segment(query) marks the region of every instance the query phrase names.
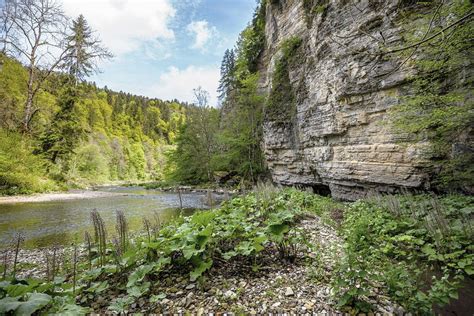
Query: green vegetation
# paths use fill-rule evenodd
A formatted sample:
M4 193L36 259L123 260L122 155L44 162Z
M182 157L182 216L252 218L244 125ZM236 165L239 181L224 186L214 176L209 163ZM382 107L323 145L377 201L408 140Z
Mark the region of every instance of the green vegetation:
M7 0L2 6L0 18L3 28L0 39L3 44L0 63L0 194L28 193L46 191L63 187L79 187L117 180L162 180L165 172L165 154L173 144L178 133L185 121L186 106L175 101L170 102L101 89L85 81L87 77L98 71L96 62L113 57L103 45L82 15L75 19L70 24L59 2L41 2L40 6L36 2Z
M7 194L24 193L28 193L32 191L52 190L57 189L57 185L47 177L44 171L44 160L30 152L32 147L31 142L28 138L24 138L18 133L5 131L0 129L0 191Z
M459 196L448 196L439 198L421 195L421 196L380 197L354 203L347 208L341 231L345 241L345 256L339 265L333 282L339 306L365 312L371 309L369 299L377 288L382 290L393 300L414 314L431 314L433 306L442 306L458 298L457 291L462 285L462 279L474 276L474 248L472 244L474 233L472 220L474 201L473 197Z
M473 54L473 43L469 39L474 30L474 25L469 19L448 30L440 32L445 28L468 15L472 12L473 6L471 1L455 1L449 4L424 3L424 6L430 6L431 14L415 14L408 11L402 22L405 29L405 47L413 46L409 49L393 49L405 62L413 64L418 72L412 79L413 90L393 112L395 126L401 131L413 135L418 140L426 140L431 143L425 157L430 161L426 166L435 176L433 183L436 189L446 191L468 191L474 186L474 158L472 147L469 147L470 132L474 118L472 95L473 76L467 69L472 68ZM426 42L422 42L435 34L444 34ZM413 32L416 28L420 32Z
M267 100L265 110L265 116L267 120L284 124L292 124L296 116L296 97L289 75L289 68L297 58L297 53L302 44L302 39L294 37L283 42L281 46L282 55L276 64L272 82L272 88Z
M180 133L176 140L177 146L176 150L170 153L169 159L170 179L176 179L177 182L195 184L213 181L213 176L215 168L214 159L218 149L216 145L216 135L218 128L218 121L219 113L217 109L213 108L208 105L208 93L200 89L194 91L200 105L190 108L187 114L188 118L186 123L182 128Z
M303 0L303 6L305 13L305 17L307 26L310 28L312 27L313 20L315 16L319 14L324 15L328 6L329 5L328 0Z
M194 184L214 181L215 175L224 174L230 175L234 185L238 183L255 183L264 174L263 154L261 150L264 97L257 92L258 74L258 62L265 43L265 12L266 2L264 1L258 5L251 23L240 35L235 49L227 50L224 56L221 67L221 78L219 90L222 106L220 110L210 108L206 102L200 102L197 94L197 107L189 110L187 114L187 122L181 131L181 136L177 138L176 143L177 147L176 151L170 154L169 178L176 182Z
M6 273L4 281L0 282L0 306L16 313L20 307L52 313L64 310L87 311L83 306L91 306L99 296L108 298L108 311L123 312L141 298L148 298L152 305L168 296L155 286L171 275L188 275L191 282L205 279L205 275L217 265L238 265L249 272L265 270L267 262L279 262L283 264L307 264L308 280L332 284L333 296L338 308L352 313L373 311L370 298L383 294L390 300L399 304L407 311L417 314L431 314L433 306L442 306L457 298L458 288L462 286L462 280L473 275L474 250L472 244L474 233L472 222L474 198L455 195L436 198L426 195L377 197L348 204L343 204L330 199L294 189L279 189L266 185L259 186L255 192L227 201L218 209L197 212L189 217L179 217L164 225L158 220L145 220L145 234L133 238L129 237L126 219L117 212L117 237L113 243L105 239L108 234L101 225L102 220L98 212L93 213L94 239L87 233L85 257L76 262L72 253L70 262L48 276L49 280L19 280ZM306 258L309 249L316 250L321 246L307 243L307 233L298 223L315 215L321 216L325 223L339 229L344 245L342 254L335 254L335 269L326 271L319 256ZM272 297L276 294L268 290L265 295Z
M127 237L120 242L111 243L104 241L107 234L101 224L102 220L98 212L92 213L95 235L94 240L87 233L86 243L88 247L86 260L77 263L73 261L62 271L67 279L56 276L53 281L27 280L19 280L6 274L6 279L0 283L0 305L7 312L14 311L18 313L24 308L29 308L28 312L41 311L49 313L71 310L86 313L87 309L74 304L88 306L99 295L105 295L114 289L127 293L125 297L115 299L109 306L108 310L119 312L126 310L131 304L141 297L146 296L155 302L163 298L163 293L153 293L153 280L158 280L161 274L177 271L181 274L188 273L192 281L198 279L218 261L248 263L252 270L259 270L264 258L268 256L275 256L275 260L293 262L296 258L298 248L311 246L303 243L305 233L295 228L296 223L307 213L327 205L327 199L292 189L280 191L270 186L265 186L255 193L226 202L218 209L198 212L189 217L180 217L164 226L159 222L147 225L149 232L144 236L129 240L126 231L127 225L122 215L117 213L117 234ZM41 303L37 302L41 297Z
M27 75L26 69L13 59L1 55L0 86L0 189L3 194L28 193L53 190L65 186L82 186L118 180L163 180L166 160L165 153L170 150L185 120L187 107L175 101L164 101L96 88L93 84L79 83L72 86L67 77L58 74L49 79L34 101L41 103L41 109L29 126L32 132L28 134L22 133L21 128L22 103L26 97L24 82Z

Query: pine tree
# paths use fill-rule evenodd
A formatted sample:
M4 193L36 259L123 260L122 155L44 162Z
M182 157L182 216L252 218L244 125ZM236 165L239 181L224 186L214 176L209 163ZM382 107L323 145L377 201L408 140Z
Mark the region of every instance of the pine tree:
M218 89L219 94L219 98L222 102L234 88L235 82L235 54L233 49L227 49L224 55L221 66L221 77Z
M98 60L111 58L112 54L107 49L101 45L101 41L99 39L95 38L93 32L82 14L77 19L72 21L71 33L67 38L67 52L63 68L76 80L81 81L92 74L98 71L97 64Z

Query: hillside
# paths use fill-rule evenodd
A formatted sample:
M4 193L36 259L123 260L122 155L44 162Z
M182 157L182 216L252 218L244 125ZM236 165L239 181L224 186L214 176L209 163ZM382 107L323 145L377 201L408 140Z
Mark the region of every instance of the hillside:
M185 122L187 105L174 101L163 101L97 87L93 84L83 83L71 88L67 75L57 74L50 78L35 100L40 109L33 118L31 132L26 135L20 129L26 95L26 85L27 69L13 59L1 55L0 62L0 101L0 149L2 153L2 163L0 163L0 190L4 193L24 193L58 189L63 186L78 187L115 181L132 181L159 180L163 179L165 170L165 155L174 143L181 127ZM72 104L70 89L74 91Z

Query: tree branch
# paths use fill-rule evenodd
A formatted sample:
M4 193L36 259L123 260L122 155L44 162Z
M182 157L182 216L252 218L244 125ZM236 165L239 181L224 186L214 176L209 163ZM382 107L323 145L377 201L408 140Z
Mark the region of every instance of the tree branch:
M471 12L458 20L458 21L454 22L441 30L440 31L425 39L411 45L405 47L384 52L381 54L390 54L406 50L415 47L419 46L431 40L444 33L445 31L465 22L474 15L474 11L471 11Z

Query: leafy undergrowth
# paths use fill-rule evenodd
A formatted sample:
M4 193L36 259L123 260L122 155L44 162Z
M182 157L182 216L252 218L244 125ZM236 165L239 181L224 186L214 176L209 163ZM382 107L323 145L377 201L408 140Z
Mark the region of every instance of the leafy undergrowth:
M71 286L74 276L68 275L68 284L60 286L52 282L8 280L1 284L0 297L1 313L18 312L22 305L28 303L32 294L41 294L41 304L35 304L33 309L48 312L57 312L62 305L64 309L81 308L73 304L73 299L65 300L73 295L79 297L77 304L84 306L90 306L96 297L113 289L126 294L126 296L117 298L109 305L108 310L114 312L123 312L140 297L146 296L150 298L150 303L160 301L161 293L154 293L152 284L159 281L162 274L168 272L188 274L191 281L196 280L219 262L238 262L248 267L249 271L258 271L269 255L285 262L294 262L301 247L312 247L306 241L304 231L295 228L295 224L307 213L325 209L333 202L329 199L291 189L281 191L270 188L266 188L257 193L233 199L225 203L218 209L198 212L189 217L179 217L164 226L146 224L147 233L136 239L104 244L105 235L101 230L100 219L95 212L93 218L96 228L96 239L86 260L77 264L77 274L75 284ZM19 292L8 290L21 282L23 291Z
M418 314L431 314L433 307L447 305L452 299L458 299L458 290L465 279L472 278L474 271L473 263L474 259L474 229L473 225L474 205L474 197L458 196L435 197L423 195L415 196L396 196L378 197L354 203L346 210L341 232L345 240L345 256L339 265L337 276L334 280L335 295L339 298L339 307L347 306L353 311L371 311L371 306L368 297L375 288L383 288L385 293L407 311Z
M6 279L0 284L0 314L61 313L87 313L92 306L95 311L121 313L135 310L166 311L168 298L182 299L182 309L192 306L193 297L182 297L179 288L192 293L197 301L220 298L225 299L227 305L216 305L222 311L250 311L244 302L257 307L263 297L276 309L292 310L290 296L268 286L275 279L286 280L280 285L291 283L299 298L302 292L319 300L301 303L309 308L317 304L352 313L384 310L392 301L402 306L402 310L422 314L430 314L433 306L447 304L451 298L455 298L462 279L471 277L473 260L472 231L473 197L451 196L436 199L428 196L379 197L350 204L342 204L327 198L292 189L281 190L270 187L263 187L253 193L227 201L218 209L198 212L189 217L179 217L165 225L145 219L145 233L138 237L128 238L125 217L118 213L117 229L118 237L108 244L98 212L92 213L96 236L78 264L71 263L64 277L49 276L50 281ZM329 239L343 244L342 252L329 249L331 260L321 259L327 255L324 244ZM218 288L235 277L235 284L247 283L247 289L236 285L233 291L222 292ZM329 225L339 232L343 241L328 234ZM327 298L317 298L323 292L327 293ZM191 290L197 285L198 291Z

